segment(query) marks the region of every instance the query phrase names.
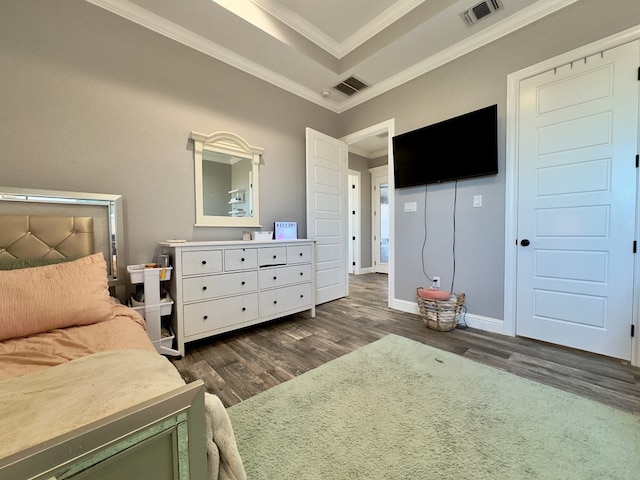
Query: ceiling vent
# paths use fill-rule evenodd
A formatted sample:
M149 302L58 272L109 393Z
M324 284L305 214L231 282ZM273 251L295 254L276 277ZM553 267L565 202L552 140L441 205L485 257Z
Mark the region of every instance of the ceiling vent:
M368 87L365 83L353 76L351 76L340 83L332 87L345 95L350 96Z
M486 0L478 4L461 13L462 18L469 27L482 19L502 9L502 3L498 0Z

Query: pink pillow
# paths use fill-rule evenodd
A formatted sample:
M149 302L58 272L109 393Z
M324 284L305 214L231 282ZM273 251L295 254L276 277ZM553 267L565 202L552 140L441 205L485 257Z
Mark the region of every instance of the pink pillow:
M86 325L112 319L114 315L109 293L105 261L102 252L73 261L45 266L14 270L0 271L0 340L26 336L59 328L81 325Z
M448 300L451 296L451 292L444 291L434 288L419 288L417 292L419 297L427 299L436 300Z

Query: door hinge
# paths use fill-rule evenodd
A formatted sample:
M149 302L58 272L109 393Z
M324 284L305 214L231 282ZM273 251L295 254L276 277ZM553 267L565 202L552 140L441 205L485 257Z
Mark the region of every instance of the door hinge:
M635 239L633 242L633 252L634 254L637 253L637 242Z
M631 327L631 337L634 337L635 335L635 325L632 324Z
M640 155L637 154L635 158L635 162L636 162L635 164L636 168L639 168L640 162Z
M352 262L352 266L355 266L356 264L356 262Z
M355 209L354 211L353 209L352 214L355 215L356 213Z
M640 81L640 67L638 67L638 81Z
M356 185L354 184L352 184L352 189L355 189L356 187Z
M353 235L352 240L355 241L356 239L355 235L354 237Z

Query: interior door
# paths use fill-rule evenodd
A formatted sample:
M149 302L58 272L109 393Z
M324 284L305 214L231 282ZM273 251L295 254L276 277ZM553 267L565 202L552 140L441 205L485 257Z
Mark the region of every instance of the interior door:
M361 240L359 231L360 215L360 203L359 199L360 191L360 181L359 172L353 171L349 171L348 176L348 261L347 266L348 274L355 274L359 273L360 265L360 244Z
M640 53L639 42L634 42L541 74L521 82L519 105L518 197L517 309L516 334L619 358L631 359L631 332L632 317L636 181L635 160L638 142L638 87L637 72Z
M348 294L347 241L348 228L347 221L348 148L346 143L306 127L306 171L307 193L307 238L315 240L316 244L316 305L343 297Z
M371 174L372 194L372 245L373 261L372 270L376 273L388 273L389 261L389 198L388 165L381 166L369 169Z

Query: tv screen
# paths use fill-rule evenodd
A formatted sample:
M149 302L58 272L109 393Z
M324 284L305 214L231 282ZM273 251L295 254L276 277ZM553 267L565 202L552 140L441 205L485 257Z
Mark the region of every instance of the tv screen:
M497 104L393 137L393 144L395 187L400 188L443 182L498 173L497 134Z

